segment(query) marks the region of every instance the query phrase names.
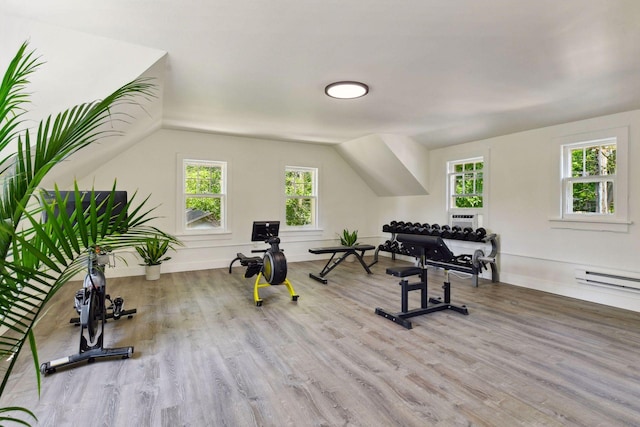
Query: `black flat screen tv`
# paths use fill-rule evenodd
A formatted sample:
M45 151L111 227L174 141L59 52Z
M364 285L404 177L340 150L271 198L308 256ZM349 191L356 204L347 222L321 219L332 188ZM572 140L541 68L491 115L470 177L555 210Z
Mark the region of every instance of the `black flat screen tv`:
M95 191L81 191L82 197L82 212L86 211L90 206L92 193L97 207L98 216L105 213L107 204L107 199L113 195L113 199L112 217L117 217L126 207L128 199L127 191L116 191L112 192L111 190L103 191L93 190ZM66 198L65 209L69 217L76 209L75 193L72 191L59 191L61 197L64 201ZM45 202L51 204L55 202L55 191L45 191L44 196ZM54 205L54 215L57 216L60 211L60 206ZM43 214L43 221L46 221L46 214Z
M267 241L270 237L278 237L280 221L254 221L253 223L251 241Z

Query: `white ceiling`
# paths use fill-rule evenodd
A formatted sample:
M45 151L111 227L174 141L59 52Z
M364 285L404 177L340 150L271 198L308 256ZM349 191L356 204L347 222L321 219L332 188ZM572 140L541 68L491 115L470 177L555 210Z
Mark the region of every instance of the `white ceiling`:
M170 126L185 126L211 131L292 140L337 143L373 134L395 134L409 137L432 148L640 108L640 0L183 0L2 0L0 13L168 52L163 99L163 122ZM371 86L368 96L353 100L334 100L324 95L324 86L338 80L359 80Z

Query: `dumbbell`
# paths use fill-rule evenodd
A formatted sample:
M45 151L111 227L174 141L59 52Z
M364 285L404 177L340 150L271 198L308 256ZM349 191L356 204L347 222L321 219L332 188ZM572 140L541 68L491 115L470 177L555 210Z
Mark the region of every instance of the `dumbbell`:
M384 243L379 245L379 250L388 251L389 251L391 242L391 240L386 240Z
M402 232L406 234L411 234L414 227L414 224L411 222L405 222L405 224Z
M417 230L420 228L421 224L419 223L409 223L408 227L407 228L407 233L412 234L417 234Z
M382 231L385 232L390 233L392 232L391 225L389 224L384 224L382 228Z
M431 226L427 223L423 223L421 228L420 230L420 234L425 235L429 235L431 230Z
M461 227L456 225L451 228L451 238L454 239L458 240L462 240L463 238L462 228Z
M469 234L469 240L477 242L483 240L486 235L487 234L485 229L481 227L477 229L473 232Z
M444 225L441 227L441 231L440 236L443 238L451 238L452 233L449 225Z
M481 240L485 238L487 234L487 231L483 228L481 227L476 230L477 235L478 233L479 239L480 240Z
M471 240L471 236L473 232L473 228L469 227L465 227L462 231L462 236L463 240Z
M405 255L411 255L410 249L407 247L402 246L400 249L400 254Z
M440 228L439 224L432 224L431 227L430 235L435 236L440 236L441 231Z
M414 234L422 234L424 228L422 225L422 224L416 222L416 224L415 222L412 228L411 226L411 233Z

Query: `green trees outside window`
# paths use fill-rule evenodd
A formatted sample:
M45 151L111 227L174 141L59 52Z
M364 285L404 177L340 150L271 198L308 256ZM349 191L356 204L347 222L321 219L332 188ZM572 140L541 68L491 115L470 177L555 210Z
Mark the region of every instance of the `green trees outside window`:
M483 168L484 164L481 158L457 162L450 164L450 171L449 176L450 182L451 208L483 208Z
M184 164L185 190L185 207L186 211L185 224L186 229L209 229L222 227L224 223L224 210L225 182L225 164L220 162L190 161L185 159Z
M315 225L316 191L316 169L307 168L287 167L285 171L286 222L286 226L311 226Z
M570 174L568 190L572 202L570 212L575 213L608 214L613 214L615 210L614 190L616 169L616 144L607 144L603 145L589 145L570 148Z

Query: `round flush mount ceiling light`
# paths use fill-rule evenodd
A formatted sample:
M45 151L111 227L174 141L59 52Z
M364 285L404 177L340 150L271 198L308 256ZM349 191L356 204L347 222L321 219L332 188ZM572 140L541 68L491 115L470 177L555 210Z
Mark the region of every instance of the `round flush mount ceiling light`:
M350 99L362 97L368 93L369 88L366 84L354 81L343 81L330 84L325 88L325 93L329 96L334 98L343 99Z

